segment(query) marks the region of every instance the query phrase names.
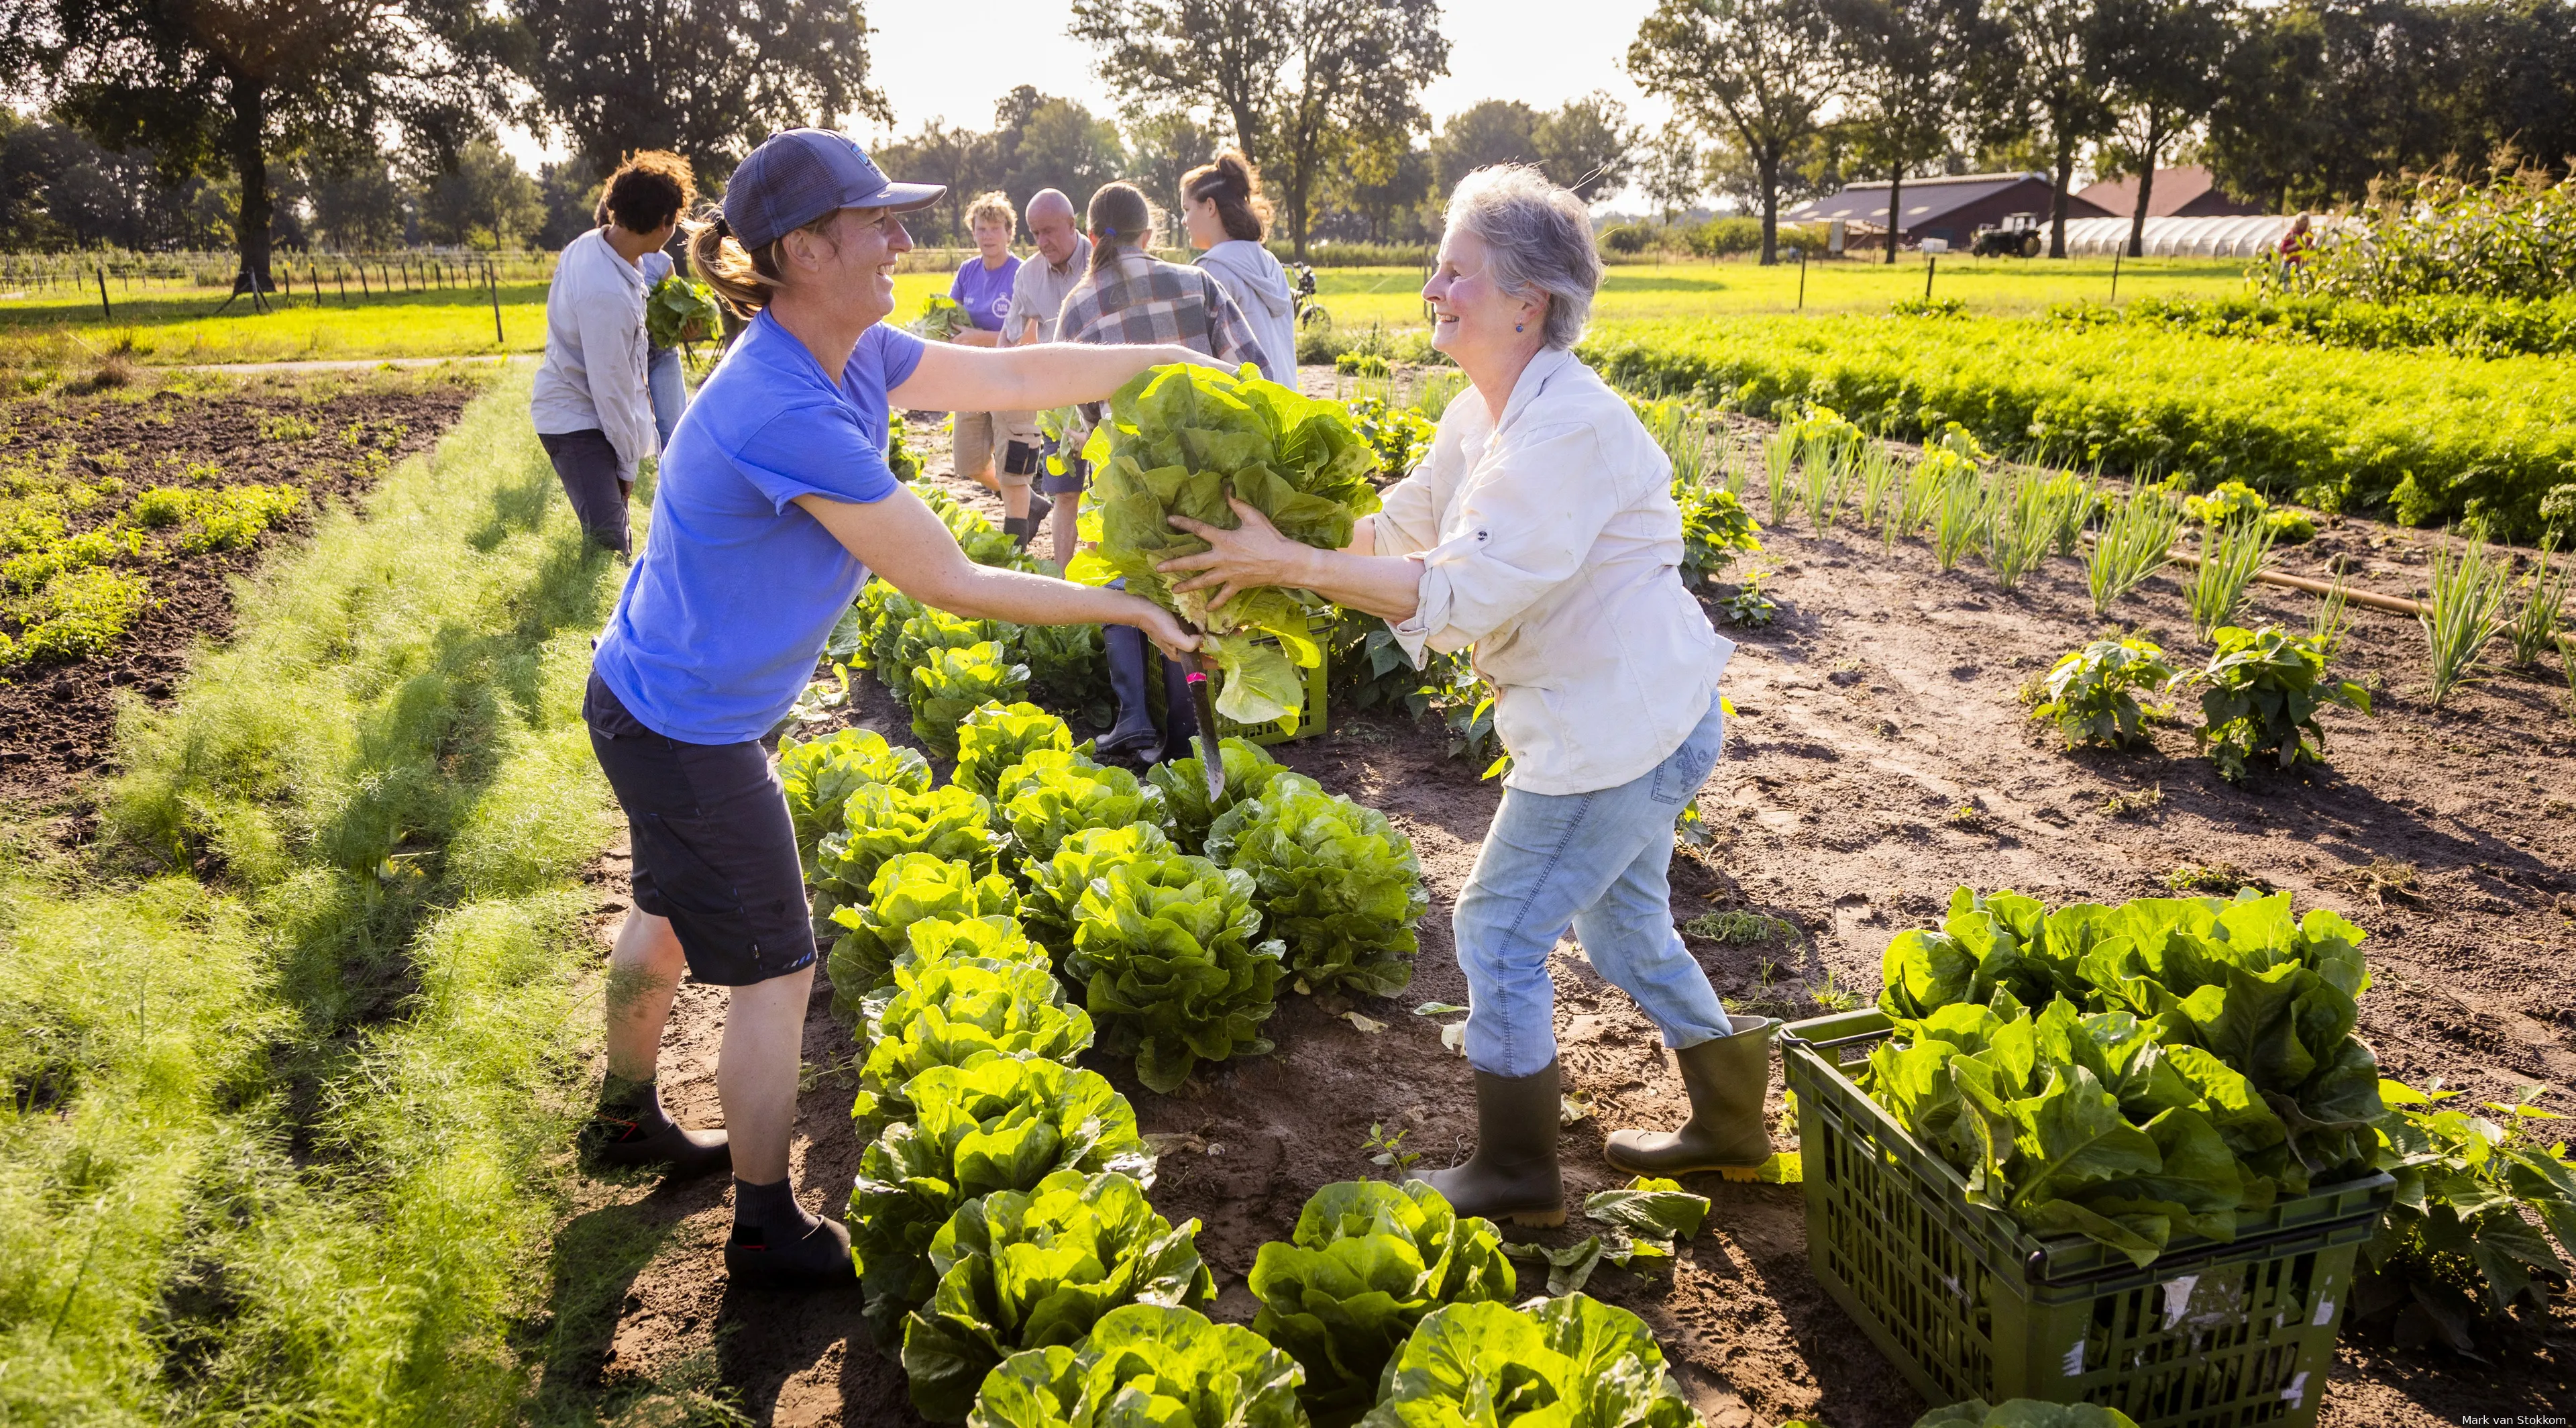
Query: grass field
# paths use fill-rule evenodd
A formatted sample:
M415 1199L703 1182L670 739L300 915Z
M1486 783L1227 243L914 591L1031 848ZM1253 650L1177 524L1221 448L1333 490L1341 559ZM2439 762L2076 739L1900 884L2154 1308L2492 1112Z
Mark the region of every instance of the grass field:
M332 290L317 307L300 286L291 305L280 302L267 314L249 310L241 299L217 316L223 297L211 290L171 285L127 298L110 286L112 317L103 320L95 296L84 304L59 295L0 301L0 342L21 347L18 365L80 366L128 344L135 360L149 364L222 363L319 359L466 356L543 350L545 284L503 283L498 290L503 341L495 341L493 295L485 289L441 289L360 297L353 288L345 302Z

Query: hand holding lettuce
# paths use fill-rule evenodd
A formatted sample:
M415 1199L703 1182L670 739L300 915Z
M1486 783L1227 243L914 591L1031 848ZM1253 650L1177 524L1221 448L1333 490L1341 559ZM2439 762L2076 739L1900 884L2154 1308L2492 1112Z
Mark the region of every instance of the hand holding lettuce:
M1243 591L1211 610L1207 591L1175 592L1161 563L1206 551L1207 543L1170 525L1174 514L1227 530L1240 526L1229 496L1254 508L1288 539L1327 550L1348 545L1356 519L1380 507L1369 479L1378 457L1338 404L1310 399L1274 382L1170 364L1143 373L1116 392L1083 454L1096 465L1083 534L1098 547L1074 561L1073 576L1096 584L1124 576L1127 590L1160 604L1207 633L1204 649L1223 672L1217 711L1247 725L1297 717L1303 698L1297 667L1316 665L1322 653L1306 631L1313 597L1305 592L1272 587ZM1255 641L1275 636L1279 649Z

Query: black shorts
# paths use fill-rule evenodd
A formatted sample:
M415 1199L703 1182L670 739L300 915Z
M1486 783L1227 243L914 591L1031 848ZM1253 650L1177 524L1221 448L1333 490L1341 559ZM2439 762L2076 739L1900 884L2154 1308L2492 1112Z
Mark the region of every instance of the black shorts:
M670 919L696 981L723 986L749 985L799 971L814 963L816 951L792 821L768 751L759 741L710 746L673 740L642 726L594 671L582 706L596 756L629 821L633 861L633 901L637 910Z

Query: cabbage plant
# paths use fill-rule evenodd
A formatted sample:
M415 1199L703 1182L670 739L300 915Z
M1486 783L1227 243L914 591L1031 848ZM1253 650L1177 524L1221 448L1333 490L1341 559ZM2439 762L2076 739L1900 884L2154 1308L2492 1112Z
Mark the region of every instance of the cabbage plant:
M1303 1373L1294 1361L1242 1326L1212 1323L1194 1308L1139 1304L1116 1308L1102 1316L1079 1348L1055 1345L1018 1352L987 1374L967 1421L972 1428L1294 1428L1307 1422L1295 1393Z
M1099 765L1083 755L1059 750L1041 750L1032 753L1001 776L999 787L1000 814L1023 867L1050 859L1063 839L1079 830L1142 823L1160 825L1165 817L1163 791L1139 780L1127 769Z
M908 946L908 928L925 918L959 919L1017 914L1017 896L1008 880L995 873L978 878L971 866L922 852L897 854L880 868L862 905L837 907L830 919L847 930L834 942L826 962L836 1013L854 1018L866 994L889 982L895 956Z
M1030 933L1060 957L1071 952L1080 898L1094 880L1111 869L1144 858L1158 859L1174 851L1170 839L1155 824L1140 822L1118 827L1098 826L1077 830L1063 837L1048 860L1025 860L1020 869L1026 888L1022 896L1022 917Z
M1010 704L989 704L973 709L957 727L958 751L952 782L989 798L995 795L1000 777L1039 748L1070 752L1076 748L1069 728L1062 719L1033 704L1022 702Z
M1298 991L1348 991L1370 995L1391 995L1409 984L1418 943L1414 928L1429 906L1419 863L1410 841L1379 812L1322 790L1302 774L1274 776L1258 798L1238 804L1216 819L1207 836L1207 856L1253 878L1265 928L1284 945L1288 973Z
M901 1354L915 1408L934 1422L962 1422L988 1373L1014 1352L1054 1345L1078 1347L1103 1315L1125 1304L1202 1307L1214 1297L1214 1280L1194 1245L1198 1220L1175 1227L1152 1209L1140 1184L1123 1173L1058 1171L1029 1192L1001 1191L964 1203L932 1239L927 1256L939 1282L931 1301L906 1319Z
M1289 1241L1261 1245L1249 1278L1250 1291L1262 1302L1253 1330L1294 1357L1305 1370L1304 1400L1318 1419L1350 1418L1373 1404L1384 1367L1426 1314L1446 1303L1480 1301L1511 1302L1517 1281L1495 1225L1479 1217L1459 1218L1435 1188L1419 1180L1396 1185L1364 1180L1326 1185L1305 1203Z
M1133 1108L1101 1075L1047 1060L998 1057L967 1066L935 1066L914 1077L903 1090L913 1103L914 1120L888 1123L864 1149L847 1214L868 1318L881 1343L892 1344L902 1315L931 1298L939 1281L927 1255L938 1232L963 1203L1001 1190L1034 1191L1055 1171L1121 1171L1150 1187L1153 1161L1137 1131Z
M809 882L816 878L816 850L823 836L841 827L847 800L863 788L876 785L894 786L915 794L928 792L932 780L928 764L916 750L894 747L873 730L851 728L808 743L783 740L777 764Z
M943 647L928 651L922 664L912 669L908 697L913 712L912 731L935 755L952 759L958 751L958 727L975 708L990 703L1018 703L1026 690L1029 677L1027 665L1013 662L1002 642L987 640L961 648Z
M1220 813L1259 795L1278 774L1288 772L1261 747L1241 738L1229 737L1220 740L1219 753L1225 784L1223 795L1212 803L1207 790L1203 759L1197 755L1156 764L1146 775L1163 792L1174 839L1185 853L1204 854L1208 829Z
M1636 1315L1577 1292L1517 1310L1501 1303L1473 1302L1445 1306L1428 1314L1392 1359L1379 1400L1363 1421L1364 1428L1450 1428L1459 1424L1547 1423L1553 1428L1695 1428L1699 1420L1669 1373L1651 1332Z
M992 825L992 804L972 791L954 786L919 792L894 784L873 784L861 787L844 801L839 829L824 834L817 844L813 881L817 890L844 904L861 901L887 860L905 853L921 853L968 864L980 873L994 869L1000 840Z
M865 1055L851 1115L859 1139L871 1139L888 1121L911 1118L913 1107L904 1086L932 1066L966 1066L997 1055L1070 1062L1093 1042L1093 1025L1086 1010L1063 1004L1060 989L1044 962L1002 962L967 955L920 962L899 958L897 991L867 1000L863 1007ZM938 923L915 923L915 933Z
M1209 590L1175 594L1159 563L1208 549L1205 543L1169 525L1173 513L1229 530L1239 524L1228 494L1260 510L1287 538L1331 550L1348 544L1357 518L1381 505L1371 482L1379 457L1338 403L1312 399L1244 371L1234 377L1199 366L1175 364L1150 369L1121 387L1083 453L1095 464L1088 524L1097 532L1097 555L1076 562L1075 577L1101 583L1123 575L1127 589L1175 611L1209 634L1206 647L1223 670L1216 710L1245 725L1298 717L1304 701L1298 666L1316 666L1322 653L1309 634L1306 593L1273 587L1239 590L1222 608L1208 608Z
M1138 1079L1154 1091L1171 1092L1188 1080L1198 1061L1267 1053L1272 1047L1258 1029L1273 1013L1282 955L1276 941L1254 943L1261 924L1251 877L1197 857L1175 854L1123 864L1095 879L1079 898L1068 974L1086 987L1086 1002L1113 1053L1135 1056Z

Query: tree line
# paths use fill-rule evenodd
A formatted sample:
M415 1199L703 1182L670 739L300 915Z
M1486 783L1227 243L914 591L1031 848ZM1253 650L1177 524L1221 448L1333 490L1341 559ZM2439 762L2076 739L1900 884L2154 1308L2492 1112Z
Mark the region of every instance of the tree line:
M2077 169L2139 174L2142 217L2157 166L2197 158L2233 191L2287 208L2350 202L2392 173L2514 156L2561 169L2576 150L2576 0L1662 0L1626 49L1628 73L1677 117L1649 135L1602 93L1545 110L1508 98L1433 120L1420 96L1449 66L1439 0L1069 0L1066 24L1120 104L1114 119L1025 84L1002 98L990 130L923 122L881 154L890 169L951 185L953 200L925 223L951 236L973 191L1060 188L1080 200L1107 178L1135 178L1168 203L1182 173L1225 142L1261 164L1285 240L1424 241L1456 176L1487 162L1531 161L1590 200L1633 186L1669 218L1712 195L1761 216L1763 261L1777 257L1779 206L1867 176L1902 181L1926 173L2029 168L2054 178L2051 253L2062 253L2065 194ZM586 227L597 182L628 151L667 147L690 157L711 191L759 138L789 124L891 123L857 0L297 0L289 5L182 3L178 0L0 0L0 75L42 119L0 118L0 238L11 245L238 246L245 269L266 274L272 243L370 247L397 241L559 244ZM490 141L504 120L562 136L572 157L528 176Z

